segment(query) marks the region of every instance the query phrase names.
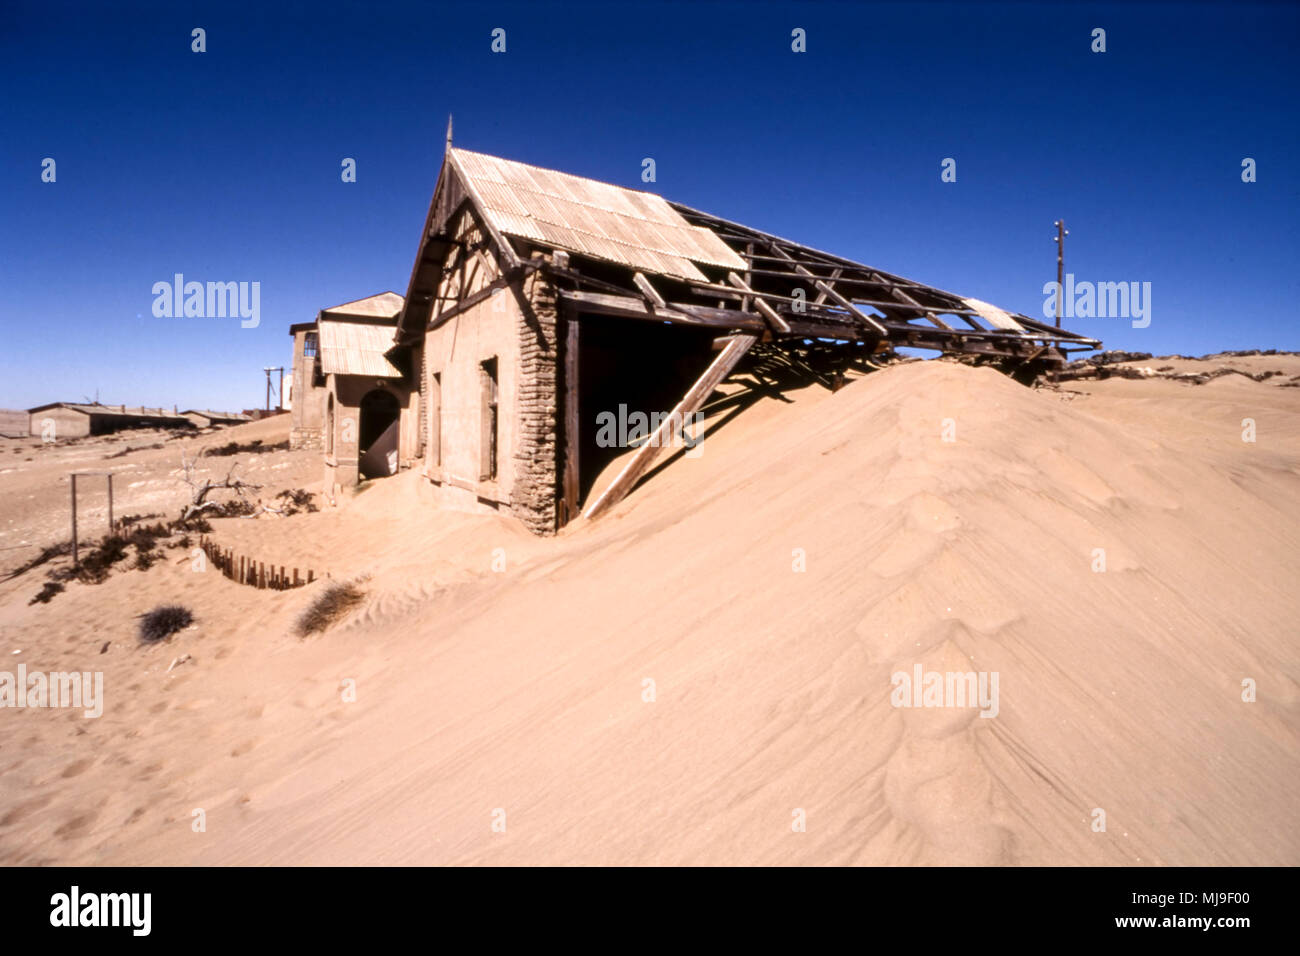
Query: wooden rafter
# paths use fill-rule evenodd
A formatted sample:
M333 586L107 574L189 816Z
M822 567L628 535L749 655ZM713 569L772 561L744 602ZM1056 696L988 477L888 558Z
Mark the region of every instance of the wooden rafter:
M746 302L750 301L749 297L752 297L752 303L771 325L774 331L785 333L791 333L791 326L764 300L762 296L750 287L746 282L733 272L729 272L727 278L730 283L747 294Z

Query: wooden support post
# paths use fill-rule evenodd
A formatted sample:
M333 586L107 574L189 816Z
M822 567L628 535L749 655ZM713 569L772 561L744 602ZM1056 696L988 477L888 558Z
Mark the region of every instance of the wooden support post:
M71 503L71 527L72 551L74 567L79 566L77 523L77 500L76 485L77 477L75 473L70 475Z
M293 569L293 587L297 587L300 585L299 570L296 566Z
M791 328L787 322L742 279L733 272L729 272L727 278L730 283L753 297L753 304L757 309L771 325L775 331L786 333L791 332Z
M580 473L579 368L580 328L576 310L567 307L562 310L566 330L563 373L564 377L564 468L562 476L563 506L563 523L567 522L579 516Z
M650 302L658 308L663 309L667 308L667 304L665 300L644 275L640 272L634 272L633 277L633 281Z
M114 528L113 503L113 476L112 472L107 472L107 491L108 513L108 521L109 535L113 534Z
M308 568L307 575L307 583L311 583L314 579L314 571Z
M596 517L625 497L656 457L661 447L667 444L674 427L681 428L687 416L698 410L717 386L732 370L757 339L755 335L742 334L733 336L730 342L712 362L679 403L654 431L649 438L634 454L615 479L587 509L584 515L589 519Z

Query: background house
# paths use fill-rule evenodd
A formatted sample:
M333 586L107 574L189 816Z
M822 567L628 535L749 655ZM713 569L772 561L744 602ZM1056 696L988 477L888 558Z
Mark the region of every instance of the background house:
M292 384L291 448L319 448L324 452L326 489L356 485L361 479L390 475L419 455L418 393L408 372L388 356L404 298L394 292L386 292L321 311L314 322L291 325L294 344Z
M8 437L12 438L25 437L29 436L29 428L30 416L28 411L19 410L0 409L0 437Z
M242 424L253 420L251 416L242 412L235 412L191 409L183 411L180 414L187 418L194 426L199 428L226 425Z
M189 428L192 424L190 419L172 409L78 403L54 402L28 409L30 435L43 435L48 433L45 422L52 423L54 438L61 439L98 435L131 428Z

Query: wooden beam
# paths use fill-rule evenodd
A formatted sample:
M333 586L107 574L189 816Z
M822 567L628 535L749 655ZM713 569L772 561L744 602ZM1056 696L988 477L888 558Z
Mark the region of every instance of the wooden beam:
M579 516L580 473L579 370L580 326L576 311L569 306L560 310L565 329L563 374L564 402L563 414L564 450L563 472L561 477L563 513L560 519L561 525Z
M831 274L829 278L833 281L838 281L841 277L843 273L843 268L836 268ZM820 305L824 303L827 297L825 292L820 292L814 303Z
M642 476L671 436L674 426L680 428L687 418L698 410L722 381L757 340L755 335L740 334L735 336L711 363L678 404L634 454L615 479L587 509L584 515L589 519L595 518L622 499Z
M447 161L457 173L462 187L472 200L476 218L484 229L493 239L505 261L506 270L518 268L521 264L521 260L507 239L499 232L491 221L487 212L487 208L472 181L465 173L456 159L454 152L447 152Z
M654 287L650 282L641 272L638 271L633 273L633 282L651 303L658 308L663 309L667 307L667 304L663 297Z
M761 334L768 332L767 322L758 314L686 303L669 302L666 309L657 309L640 297L583 291L559 290L560 300L573 304L581 312L661 322L666 321L718 329L751 331ZM816 319L805 321L789 317L793 335L814 338L859 339L860 331L845 318L843 325Z
M729 272L726 277L732 285L753 297L753 304L768 321L777 332L788 333L792 330L789 324L740 277L733 272Z
M515 279L526 276L530 272L541 268L540 260L529 260L521 263L520 267L501 274L477 292L458 300L455 305L441 311L429 321L428 330L436 328L460 313L465 311L492 295L496 290L508 288Z
M883 335L887 334L885 327L873 318L862 312L849 300L832 287L812 274L807 268L797 262L777 244L771 242L770 247L792 263L795 270L801 274L813 280L814 287L823 292L840 305L852 313L856 318L872 327L879 333Z
M560 290L559 297L575 305L584 312L655 321L665 321L727 329L741 329L763 332L767 327L760 316L729 310L679 303L669 303L662 309L652 305L643 299L628 295L613 295L604 293Z

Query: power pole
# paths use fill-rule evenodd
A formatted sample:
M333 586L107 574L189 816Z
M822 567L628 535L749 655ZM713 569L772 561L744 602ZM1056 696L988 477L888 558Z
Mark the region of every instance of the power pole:
M1061 326L1062 310L1062 302L1064 295L1064 239L1068 232L1065 228L1063 219L1058 219L1053 223L1057 228L1057 234L1054 238L1058 250L1057 261L1057 286L1055 326L1058 330ZM1054 384L1059 383L1059 372L1054 368L1052 372L1051 379ZM1053 349L1059 349L1060 341L1052 341Z
M272 389L270 376L272 371L277 371L281 373L281 389L283 382L283 377L284 367L264 367L264 371L266 376L266 391L265 410L269 415L270 409L270 397Z
M1063 220L1058 220L1053 223L1057 228L1058 232L1054 240L1058 246L1057 267L1057 277L1058 293L1056 299L1056 320L1055 324L1057 328L1061 328L1062 306L1062 299L1064 295L1063 279L1064 275L1063 263L1064 249L1064 239L1069 233L1065 228Z

